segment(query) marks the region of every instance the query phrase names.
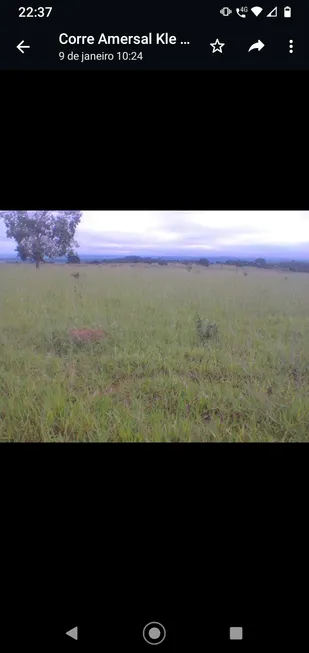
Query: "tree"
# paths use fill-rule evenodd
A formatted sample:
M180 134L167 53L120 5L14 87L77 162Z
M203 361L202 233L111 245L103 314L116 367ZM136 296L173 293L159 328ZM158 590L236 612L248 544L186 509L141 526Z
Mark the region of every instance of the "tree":
M49 258L65 256L72 248L72 246L79 247L78 243L74 240L74 236L76 228L80 221L82 212L80 211L0 211L0 218L3 218L6 228L6 234L8 238L13 238L17 244L16 250L21 260L30 260L36 263L36 268L39 268L39 264L44 260L44 256Z
M202 258L197 261L196 262L197 265L205 266L209 266L209 260L206 258Z
M67 263L70 264L80 264L80 259L76 252L75 252L72 250L70 250L67 255Z
M267 263L266 265L266 260L263 258L257 258L255 261L255 265L258 267L266 267Z
M25 247L21 244L16 248L16 250L18 253L19 258L23 261L26 261L27 259L27 251Z

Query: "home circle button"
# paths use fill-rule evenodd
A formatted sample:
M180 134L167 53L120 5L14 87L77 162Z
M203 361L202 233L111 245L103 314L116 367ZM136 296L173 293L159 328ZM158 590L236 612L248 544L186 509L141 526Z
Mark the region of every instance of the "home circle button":
M144 627L143 632L143 638L148 644L155 645L161 644L164 640L166 636L166 632L164 626L157 622L150 622Z

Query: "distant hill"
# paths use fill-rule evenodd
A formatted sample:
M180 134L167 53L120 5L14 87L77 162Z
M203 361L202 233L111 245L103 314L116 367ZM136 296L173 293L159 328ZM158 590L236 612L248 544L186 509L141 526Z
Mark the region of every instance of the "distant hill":
M121 256L85 254L78 254L81 262L96 263L115 263L119 264L132 263L136 264L141 263L149 263L147 264L162 262L177 262L185 264L195 264L206 258L210 264L218 263L222 264L237 265L241 267L248 266L254 266L262 268L282 267L287 268L291 271L309 272L309 259L296 260L290 258L280 257L257 258L251 257L242 258L235 256L225 256L221 255L211 256L204 255L200 256L183 256L153 255L143 256L135 255ZM0 255L0 263L20 263L20 259L14 255ZM66 257L52 259L55 264L67 264ZM47 258L46 262L50 262Z

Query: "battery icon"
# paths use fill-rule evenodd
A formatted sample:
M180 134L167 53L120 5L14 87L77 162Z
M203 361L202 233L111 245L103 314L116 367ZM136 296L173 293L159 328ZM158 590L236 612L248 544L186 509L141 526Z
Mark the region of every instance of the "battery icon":
M284 18L291 18L291 11L292 11L290 6L286 6L285 8L284 6Z

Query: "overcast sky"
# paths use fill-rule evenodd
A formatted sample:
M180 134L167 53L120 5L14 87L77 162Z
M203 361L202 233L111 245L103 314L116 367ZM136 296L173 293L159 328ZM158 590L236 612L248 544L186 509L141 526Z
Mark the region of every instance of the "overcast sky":
M130 254L145 255L195 255L272 256L289 255L293 257L302 256L309 257L309 212L239 211L200 211L196 212L182 211L84 211L81 222L76 231L76 238L80 245L78 252L82 254L107 255L125 255ZM6 238L4 222L0 220L0 254L14 254L15 242Z

